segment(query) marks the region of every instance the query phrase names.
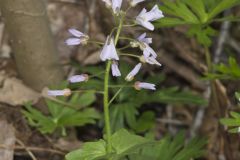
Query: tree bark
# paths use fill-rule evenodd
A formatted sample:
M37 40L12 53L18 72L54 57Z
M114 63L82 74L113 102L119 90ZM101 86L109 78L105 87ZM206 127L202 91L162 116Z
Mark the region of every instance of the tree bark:
M59 83L63 78L63 74L58 59L56 46L54 42L50 27L44 2L43 0L0 0L0 4L2 13L6 27L10 37L10 41L13 49L14 55L15 60L17 65L18 71L21 77L25 83L34 89L40 91L43 87Z

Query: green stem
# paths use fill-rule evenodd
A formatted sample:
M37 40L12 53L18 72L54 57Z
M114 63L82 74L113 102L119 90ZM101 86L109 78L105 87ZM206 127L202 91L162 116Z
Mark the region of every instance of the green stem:
M109 74L111 65L111 61L109 59L106 65L105 75L104 82L104 98L103 102L104 108L104 115L105 127L106 135L107 147L106 146L107 153L111 153L112 152L111 139L111 130L110 123L109 106ZM115 47L118 41L121 31L125 15L122 15L119 24L115 38ZM111 35L113 32L112 30Z
M92 44L98 46L96 47L101 48L104 44L102 42L94 41L88 41L88 44Z
M128 37L119 37L119 39L127 40L131 41L135 41L136 40Z
M104 45L104 43L97 41L93 40L89 40L88 43L91 43L100 45Z
M133 87L133 85L109 85L109 88L122 88Z
M133 27L137 25L136 23L132 23L134 24L123 25L123 27Z
M118 55L123 56L127 56L131 57L140 58L140 56L132 54L125 53L121 53Z
M74 91L70 91L73 93L79 93L88 92L92 92L100 94L104 94L104 92L103 91L89 90L76 90Z
M122 26L123 28L123 23L125 16L126 15L122 15L121 18L118 28L115 39L115 46L116 46L119 39L119 37L121 32Z
M104 117L106 133L107 149L107 153L111 153L112 148L111 145L111 133L110 122L109 107L108 102L109 104L109 92L108 87L109 79L109 75L111 63L111 61L109 60L106 65L105 75L104 84Z
M208 47L205 47L205 58L207 65L208 69L207 73L211 73L212 71L211 57L210 52Z
M122 91L123 87L119 88L119 89L111 99L108 104L109 106L111 104L120 93Z
M129 45L128 43L127 45L121 48L118 48L119 51L124 50L131 47L130 43Z

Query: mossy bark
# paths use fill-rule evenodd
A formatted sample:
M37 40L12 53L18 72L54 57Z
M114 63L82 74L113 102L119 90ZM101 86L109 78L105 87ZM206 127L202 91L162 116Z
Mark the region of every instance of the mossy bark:
M0 0L0 4L1 10L7 30L10 36L10 40L13 50L15 59L19 73L24 82L28 85L34 89L39 91L45 86L57 84L63 79L63 74L59 63L57 51L50 28L45 5L43 0Z

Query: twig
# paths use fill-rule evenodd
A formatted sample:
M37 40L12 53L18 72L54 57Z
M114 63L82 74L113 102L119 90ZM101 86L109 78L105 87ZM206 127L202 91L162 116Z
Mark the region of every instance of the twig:
M170 119L159 119L161 118L157 119L157 122L162 123L170 124L175 125L188 125L188 124L178 120Z
M168 105L166 109L167 109L167 116L168 120L170 120L171 121L173 117L173 109L172 105ZM168 126L168 129L170 133L175 134L176 133L176 129L171 125L171 122Z
M4 29L4 24L2 23L0 23L0 50L1 48L3 43L4 31L5 27Z
M240 53L240 46L239 42L238 42L232 38L230 37L228 37L228 41L227 41L230 46L238 52L239 55Z
M73 4L79 4L81 3L75 0L50 0L50 2L55 3L60 3Z
M56 150L47 148L32 147L25 147L29 150L34 151L44 152L48 152L57 154L65 156L63 155L67 154L61 151ZM18 146L17 146L13 149L18 149L21 150L25 148Z
M183 64L174 60L174 57L167 53L163 52L161 53L163 53L159 60L161 62L169 68L171 69L180 76L186 80L194 86L192 87L194 87L201 90L205 90L206 87L204 83L200 80L199 75L196 74L190 67Z
M48 152L56 154L63 155L63 156L67 153L58 150L46 148L34 147L17 146L17 145L12 148L7 147L1 144L0 143L0 148L6 149L17 150L24 150L28 149L30 151L44 152Z
M181 43L172 43L177 50L176 55L177 53L177 56L181 58L183 60L191 64L194 68L195 69L199 72L206 71L207 69L206 65L201 62L195 57L194 58L193 54L188 45L184 45ZM170 37L172 41L172 42L181 41L181 38L178 38L175 34L171 33L169 33Z
M231 26L231 22L229 21L224 21L221 26L220 34L219 37L216 48L214 55L214 59L213 60L216 65L219 62L220 58L224 45L225 44L227 39L228 39L229 34L229 30ZM230 11L231 10L228 10L224 12L225 17L226 16L229 15Z
M203 121L204 115L206 108L205 106L200 106L197 112L192 126L190 131L191 137L195 137L197 132L201 126ZM204 98L209 100L211 95L211 91L210 82L209 84L208 82L207 87L204 93Z
M18 139L16 140L18 144L19 143L23 149L27 150L26 151L32 159L33 160L37 160L37 159L31 151L30 149L29 151L29 147L28 149L23 142L21 140Z

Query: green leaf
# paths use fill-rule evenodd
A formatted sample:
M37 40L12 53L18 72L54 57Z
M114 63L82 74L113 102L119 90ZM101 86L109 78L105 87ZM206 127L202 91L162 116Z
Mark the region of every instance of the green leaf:
M160 6L160 8L163 12L173 16L178 17L185 21L189 23L195 24L199 23L199 21L198 19L194 14L187 6L186 4L181 1L171 2L167 0L165 0L163 1L164 5Z
M137 132L135 133L142 133L147 131L151 129L155 126L155 116L154 112L150 111L147 111L143 113L137 121L135 125L136 126L131 127Z
M233 128L228 130L229 133L239 133L240 131L239 127L235 128Z
M207 22L208 18L208 16L206 12L204 4L202 0L186 0L182 1L185 2L194 12L199 18L202 23L203 23Z
M106 157L106 142L104 140L100 140L96 142L90 142L84 143L82 149L79 149L71 152L66 155L66 160L96 160L101 159L105 157Z
M220 122L224 125L229 127L228 131L231 133L239 133L240 129L239 131L240 123L240 113L234 112L230 112L230 114L232 118L224 118L220 119Z
M236 112L230 112L230 114L232 117L238 119L236 118L240 119L240 114Z
M195 26L191 26L191 27L187 33L188 36L192 37L196 37L197 41L201 44L205 46L210 46L212 43L211 37L216 35L217 33L213 28L209 27L203 28L202 26L198 25L193 25Z
M155 27L159 28L162 27L171 27L178 26L182 25L191 24L191 23L185 21L178 18L163 17L165 18L161 18L161 19L154 22Z
M151 96L147 96L147 93L146 93L144 101L146 103L152 102L169 103L173 103L171 104L177 103L188 104L205 105L207 104L207 101L204 99L196 95L195 95L188 91L178 91L178 88L176 87L172 87L170 88L162 89L151 94ZM140 96L143 97L145 96Z
M58 117L62 111L62 110L63 109L59 108L59 104L56 103L56 102L49 100L47 100L45 101L48 107L48 109L50 113L54 118L58 118Z
M153 141L133 134L130 134L127 130L123 129L120 129L120 130L113 134L111 138L111 143L114 150L116 152L115 159L120 159L120 158L134 153L140 149L146 146L147 145L152 145L153 143Z
M204 4L207 11L211 11L214 7L215 9L215 5L216 6L223 0L201 0Z
M50 114L49 116L45 115L36 109L33 108L30 104L26 104L26 106L25 106L27 110L23 110L22 112L28 120L29 124L35 127L42 133L52 133L57 129L61 129L63 132L65 129L65 127L70 126L82 126L86 124L94 124L98 118L99 119L100 119L100 115L95 109L91 108L86 108L81 110L77 110L72 108L69 108L65 106L54 101L46 100ZM78 97L78 95L72 98L71 98L70 102L75 102L76 97ZM68 102L63 102L66 103Z
M215 6L209 14L209 19L211 19L218 15L220 13L227 9L228 9L239 4L240 2L240 0L223 0Z
M78 64L80 63L74 63L73 65L77 68L78 68L79 71L83 73L88 73L86 74L95 75L93 76L97 77L101 79L104 79L104 67L97 65L99 66L93 66L87 65L89 66L82 66Z
M74 112L70 114L66 114L62 116L58 123L59 126L82 126L86 124L94 124L96 120L100 118L100 114L94 109L92 108L88 108L86 109L85 109L80 112Z
M230 126L230 127L233 126L240 126L240 119L226 118L221 119L220 121L223 125Z
M26 117L30 125L36 127L40 130L40 132L44 134L45 133L52 133L57 127L56 123L49 117L45 116L39 111L38 110L33 108L30 103L29 103L25 105L25 106L27 110L22 110L23 115Z
M137 109L136 108L133 103L123 103L121 104L114 105L110 108L111 126L112 130L115 131L119 130L120 129L125 127L125 123L132 128L136 123L136 116L138 113Z
M232 15L231 15L224 17L220 18L216 18L211 20L210 22L212 23L213 22L222 22L226 21L235 22L239 22L240 21L240 17L236 17Z
M94 92L87 92L82 94L81 94L78 99L75 103L76 104L80 104L82 108L83 107L86 107L90 105L96 101L96 96Z
M192 139L187 143L185 143L185 141L184 132L181 132L178 134L173 138L169 136L167 136L156 143L155 145L151 146L147 146L145 147L137 153L132 155L130 155L130 160L144 160L148 159L155 160L188 160L198 158L204 154L204 147L206 144L206 140L202 138L196 138Z
M240 77L240 67L237 63L236 59L232 57L230 57L228 61L228 63L230 64L226 65L222 63L215 65L214 64L214 69L216 73L207 74L206 77L206 78L211 79L223 79L238 80Z

